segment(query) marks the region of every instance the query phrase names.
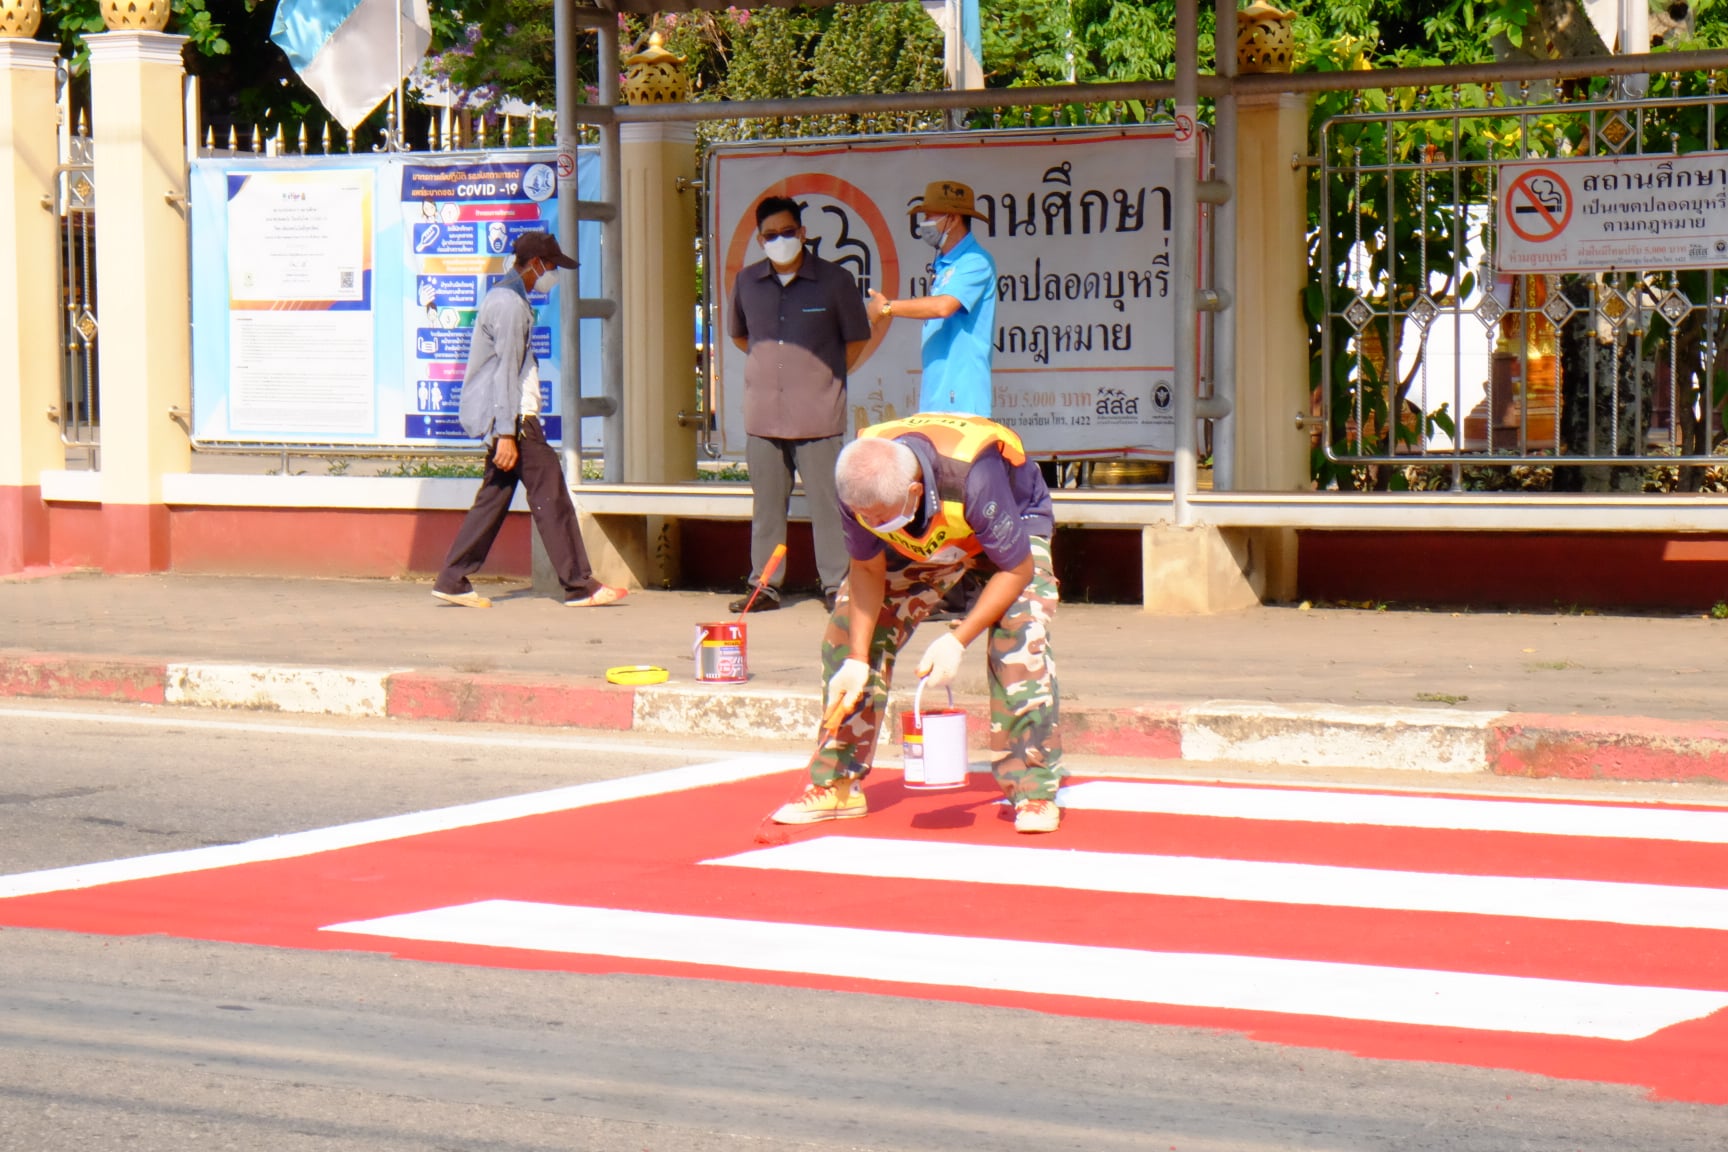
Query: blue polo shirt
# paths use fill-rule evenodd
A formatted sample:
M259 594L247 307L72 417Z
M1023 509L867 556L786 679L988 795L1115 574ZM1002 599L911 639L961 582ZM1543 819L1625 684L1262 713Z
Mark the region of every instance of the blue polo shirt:
M970 233L957 246L935 258L935 276L929 295L948 295L959 301L961 308L950 317L925 321L922 331L922 375L919 410L989 417L992 413L991 359L995 335L994 320L997 281L995 261Z

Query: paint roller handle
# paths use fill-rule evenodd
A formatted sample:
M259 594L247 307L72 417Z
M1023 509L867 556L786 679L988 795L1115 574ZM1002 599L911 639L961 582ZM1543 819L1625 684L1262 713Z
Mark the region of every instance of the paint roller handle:
M766 586L781 563L786 553L786 544L780 544L775 547L764 567L761 575L757 582L740 615L740 620L749 613L754 601Z
M775 547L764 567L762 575L757 586L765 586L777 570L784 559L788 547L783 543Z
M916 722L921 725L922 721L921 701L922 693L928 681L928 676L919 677L918 685L914 698L914 712ZM947 701L950 709L953 705L953 698L951 686L947 688Z

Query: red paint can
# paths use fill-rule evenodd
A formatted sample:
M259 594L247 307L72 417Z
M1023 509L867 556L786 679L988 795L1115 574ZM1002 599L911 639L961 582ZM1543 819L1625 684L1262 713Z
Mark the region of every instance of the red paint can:
M727 683L742 683L748 679L746 651L746 625L739 620L717 623L697 624L693 652L695 664L695 677L700 682Z

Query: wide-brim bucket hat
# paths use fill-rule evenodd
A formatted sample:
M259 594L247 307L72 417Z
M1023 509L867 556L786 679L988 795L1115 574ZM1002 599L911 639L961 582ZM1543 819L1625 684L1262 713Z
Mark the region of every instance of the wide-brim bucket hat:
M910 208L909 213L924 213L928 215L951 215L956 214L981 219L985 217L975 209L973 190L966 184L948 180L937 180L927 185L922 200Z

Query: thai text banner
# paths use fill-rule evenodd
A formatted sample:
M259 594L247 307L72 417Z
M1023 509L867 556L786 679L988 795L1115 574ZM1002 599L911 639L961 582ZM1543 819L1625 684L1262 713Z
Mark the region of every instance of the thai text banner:
M1498 165L1499 191L1496 208L1496 267L1503 273L1546 273L1728 266L1728 152L1704 152L1682 155L1523 161Z
M951 134L720 146L713 150L710 241L719 274L712 283L718 434L726 456L744 455L743 386L745 355L726 338L732 287L739 269L765 258L754 236L754 206L766 194L788 195L804 204L803 221L812 251L847 268L861 284L900 299L930 294L934 251L916 237L908 211L932 179L956 180L972 186L982 216L971 233L995 259L998 274L993 357L994 418L1019 432L1029 452L1042 456L1142 454L1167 457L1173 449L1174 286L1171 267L1174 142L1170 125L1082 130ZM904 320L877 328L881 335L849 376L847 407L851 430L917 411L921 359L920 324Z

